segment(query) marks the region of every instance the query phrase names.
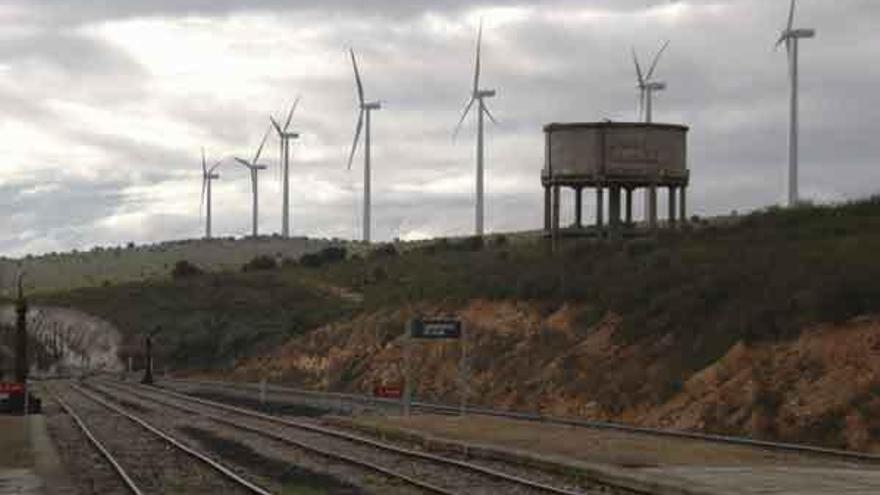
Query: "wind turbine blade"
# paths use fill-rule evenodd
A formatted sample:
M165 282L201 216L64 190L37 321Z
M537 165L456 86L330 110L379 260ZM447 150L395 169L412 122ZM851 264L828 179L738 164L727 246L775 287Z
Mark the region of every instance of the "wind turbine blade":
M207 173L206 166L205 150L202 146L201 151L202 165L203 175Z
M270 120L272 126L275 130L277 134L281 137L283 133L282 129L278 123L274 118L273 116L269 116Z
M350 47L350 54L354 72L356 81L358 96L360 105L363 106L365 101L364 96L364 92L363 87L355 57L354 51Z
M651 79L662 54L664 53L670 42L667 40L660 49L655 56L652 64L646 76L647 81Z
M796 5L795 7L795 0L791 0L790 8L787 27L788 30L791 31L793 27L793 23L794 19Z
M478 31L478 35L476 49L475 65L475 69L473 85L473 92L475 96L479 88L479 80L481 68L481 45L483 22L481 17Z
M252 162L253 166L257 164L262 151L270 131L271 127L266 130Z
M485 113L489 118L492 122L492 123L497 125L498 123L497 121L492 114L489 109L484 102L483 107L483 111L484 109Z
M234 157L234 160L243 166L244 166L249 169L251 168L251 164L245 160L241 158L237 157Z
M283 128L286 131L292 121L293 116L296 109L301 98L300 96L297 96L293 104L292 105L288 115L287 119Z
M214 163L208 170L209 174L214 172L214 170L225 160L221 159Z
M643 75L637 55L634 46L632 49L632 56L636 71L639 84L640 87L644 86L644 79Z
M464 110L459 120L454 129L453 135L453 139L455 139L462 125L464 120L468 114L476 98L472 97L469 101Z
M361 109L357 123L352 146L349 157L347 167L350 171L352 165L353 159L356 152L357 147L359 140L360 135L363 125L363 119L365 110Z

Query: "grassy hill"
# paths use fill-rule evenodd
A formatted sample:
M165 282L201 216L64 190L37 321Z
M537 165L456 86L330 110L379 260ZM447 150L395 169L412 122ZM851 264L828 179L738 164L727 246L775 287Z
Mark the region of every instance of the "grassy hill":
M20 259L0 258L0 274L3 284L1 295L8 294L10 283L20 266L26 271L26 289L30 292L46 292L143 280L167 278L176 261L187 260L207 270L218 271L236 269L256 256L271 256L280 261L284 259L296 259L303 254L316 251L331 244L340 243L317 239L299 238L261 237L256 239L248 238L217 238L209 240L198 239L165 242L149 245L134 245L111 247L98 247L82 252L77 251L31 256Z

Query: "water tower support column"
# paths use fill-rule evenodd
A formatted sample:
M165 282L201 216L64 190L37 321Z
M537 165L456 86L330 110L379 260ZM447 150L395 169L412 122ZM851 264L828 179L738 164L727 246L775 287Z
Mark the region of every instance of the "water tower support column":
M550 234L551 228L551 190L550 186L544 186L544 230L546 234Z
M619 226L621 218L621 188L618 186L612 186L609 191L609 224L615 228Z
M575 194L575 224L578 229L582 228L583 224L582 223L582 187L578 186L574 188Z
M628 226L632 223L632 200L633 190L631 187L627 187L625 197L625 221Z
M596 189L596 226L600 228L604 227L604 190L602 186L598 186Z
M647 196L648 224L652 229L657 227L658 214L657 213L657 190L656 186L652 184L648 188L646 196Z
M687 223L686 198L686 190L687 190L686 186L682 186L680 190L679 203L680 203L679 208L679 212L682 224Z
M560 187L557 185L553 186L552 197L552 230L554 234L558 233L560 225Z
M668 189L668 221L670 226L674 226L677 220L676 213L676 187L670 186Z

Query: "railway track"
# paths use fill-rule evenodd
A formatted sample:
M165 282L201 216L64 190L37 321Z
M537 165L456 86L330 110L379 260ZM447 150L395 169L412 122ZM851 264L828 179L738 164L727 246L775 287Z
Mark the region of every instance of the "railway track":
M121 486L95 486L95 480L91 481L93 490L105 493L129 493L134 494L175 492L270 495L269 491L242 477L204 453L184 443L141 418L74 384L62 385L56 384L47 389L55 401L72 420L78 429L112 469L118 478ZM59 392L60 387L74 393Z
M739 437L635 426L616 423L548 416L533 413L477 407L470 407L467 414L506 418L559 425L604 430L608 430L662 437L685 439L722 444L747 446L775 452L813 455L846 461L880 463L880 455L828 448L811 445L775 442ZM266 391L274 395L292 397L324 404L327 408L349 411L357 409L369 409L382 411L397 410L401 408L400 401L356 394L311 391L276 385L266 385ZM215 387L238 391L246 391L252 394L258 393L260 385L253 383L238 383L215 381L167 379L166 382L184 385ZM411 406L413 410L439 414L459 414L459 407L436 403L415 401Z
M572 486L571 482L546 473L531 473L527 479L522 473L530 471L525 468L512 468L473 462L409 449L331 428L321 426L311 421L269 415L256 411L183 394L170 390L105 380L90 382L95 390L113 397L136 400L148 407L179 411L188 415L206 418L224 426L260 436L272 442L279 442L323 457L329 461L348 464L410 486L424 492L448 495L455 494L543 494L570 495L592 493L594 488L608 494L608 486ZM632 491L612 489L611 493L636 493Z

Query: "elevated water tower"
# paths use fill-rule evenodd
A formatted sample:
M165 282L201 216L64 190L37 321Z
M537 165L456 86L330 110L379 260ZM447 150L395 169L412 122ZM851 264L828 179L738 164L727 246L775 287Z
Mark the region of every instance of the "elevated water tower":
M578 234L586 231L582 217L582 194L584 189L595 189L596 215L595 225L600 231L608 227L613 229L634 225L632 206L633 190L644 189L648 190L644 221L651 229L658 226L658 188L667 189L668 209L667 226L686 221L686 195L690 175L687 165L687 133L689 128L681 125L646 123L599 122L595 123L552 123L545 126L545 161L541 176L544 193L544 231L548 236L560 233L561 187L572 188L575 193L575 224L566 233ZM607 204L608 218L605 222L605 190L608 194Z

